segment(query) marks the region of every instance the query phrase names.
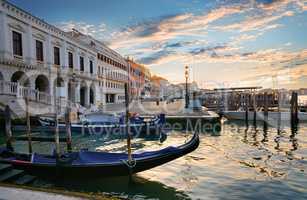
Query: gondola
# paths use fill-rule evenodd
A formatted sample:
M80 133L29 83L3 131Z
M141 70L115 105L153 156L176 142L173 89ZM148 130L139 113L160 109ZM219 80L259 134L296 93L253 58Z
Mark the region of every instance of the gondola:
M98 152L84 151L69 153L67 153L59 157L52 155L46 155L34 153L32 155L15 153L4 149L0 150L0 161L11 164L16 168L24 170L30 174L41 177L51 179L57 178L57 180L62 179L89 179L105 177L124 176L144 171L164 164L187 154L195 150L199 145L199 137L196 132L191 139L186 143L177 147L172 146L156 151L132 154L132 160L128 161L128 154L124 153L116 153Z
M90 116L87 116L82 119L81 122L75 123L71 123L71 129L73 133L94 134L118 134L125 133L125 128L126 126L122 118L118 118L113 116L109 114L103 114L103 118L101 112L99 117L94 116L95 113ZM165 123L165 117L164 113L154 117L146 120L146 119L139 117L131 117L129 125L131 133L135 135L144 135L155 134L159 135L161 131L162 127ZM54 119L47 117L40 117L39 120L40 124L44 127L46 131L54 132ZM65 123L59 123L58 125L60 132L66 132L66 127Z

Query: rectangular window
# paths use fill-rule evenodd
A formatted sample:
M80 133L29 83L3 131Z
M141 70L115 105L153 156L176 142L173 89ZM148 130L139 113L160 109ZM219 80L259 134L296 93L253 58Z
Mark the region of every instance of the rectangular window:
M82 57L80 57L80 71L84 71L84 58Z
M54 64L56 65L60 65L60 48L56 47L54 47Z
M22 49L22 34L17 32L13 31L13 54L19 56L23 56Z
M93 61L90 60L90 73L93 74Z
M36 40L36 58L38 61L42 61L44 60L43 57L43 42Z
M68 62L69 68L71 68L72 70L73 66L73 53L69 52L68 53Z

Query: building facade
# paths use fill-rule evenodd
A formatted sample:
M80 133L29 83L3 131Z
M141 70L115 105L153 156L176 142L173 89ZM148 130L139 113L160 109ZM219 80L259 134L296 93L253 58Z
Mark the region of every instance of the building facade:
M124 58L119 54L105 45L105 44L97 40L90 36L82 34L76 30L72 30L70 33L73 38L75 38L81 42L84 42L94 48L97 53L97 64L98 86L98 91L101 95L100 94L99 104L122 103L124 102L125 98L124 84L128 82L128 64Z
M108 103L119 103L124 101L124 84L127 80L128 75L127 70L127 63L125 59L102 43L88 36L75 32L77 31L65 32L53 26L8 2L4 0L0 0L0 101L5 104L12 99L24 99L26 96L32 102L36 102L43 105L53 105L58 101L62 107L69 102L73 105L79 104L84 107L97 106Z
M130 94L133 99L140 99L143 95L145 84L145 67L129 58L127 58L127 60L129 67L129 76L130 90Z

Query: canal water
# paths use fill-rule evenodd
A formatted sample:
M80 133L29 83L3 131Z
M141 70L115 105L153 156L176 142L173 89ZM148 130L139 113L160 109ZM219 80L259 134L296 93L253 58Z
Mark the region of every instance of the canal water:
M301 122L297 128L284 127L280 130L269 126L263 126L263 121L247 127L244 123L237 121L224 121L220 132L204 133L200 134L201 143L198 149L186 156L164 165L145 172L140 173L134 176L132 181L127 177L110 178L84 182L56 183L38 180L32 184L36 187L55 188L88 193L92 195L109 194L125 198L134 199L212 199L307 199L307 124ZM75 150L86 148L99 151L121 152L126 150L126 141L122 138L107 138L95 135L89 136L73 135L73 144ZM160 149L172 145L179 145L191 138L191 133L176 131L171 131L162 139L158 136L133 139L133 151L137 152ZM34 142L33 146L34 151L50 153L52 148L50 144ZM19 151L27 151L26 142L15 142L15 148Z

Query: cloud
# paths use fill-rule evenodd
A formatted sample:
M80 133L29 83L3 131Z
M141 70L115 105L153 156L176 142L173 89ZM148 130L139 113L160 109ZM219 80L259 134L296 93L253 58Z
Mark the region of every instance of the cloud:
M106 31L106 26L104 23L98 24L100 25L89 24L85 22L81 22L70 21L66 22L60 22L55 25L64 31L68 32L74 29L78 30L79 31L84 34L89 35L96 38L101 40L105 39Z
M162 17L155 20L148 21L132 26L126 28L119 32L114 33L111 46L116 49L120 48L125 47L129 45L148 42L149 43L158 42L165 42L179 37L188 36L196 36L203 37L206 33L206 28L209 24L214 22L227 16L242 12L241 7L237 6L232 7L223 7L215 9L209 12L205 12L199 15L188 13Z
M167 15L144 21L118 29L117 31L107 30L107 27L103 24L96 26L82 22L74 22L72 21L59 23L60 27L67 31L73 28L109 43L111 48L115 49L125 56L129 55L139 62L147 65L151 67L156 67L162 69L175 63L191 63L195 64L208 63L214 65L218 63L222 65L248 64L252 63L255 68L251 67L247 70L242 67L242 71L246 70L251 76L256 77L259 75L269 76L270 69L279 69L284 75L291 67L291 74L297 74L303 72L301 66L306 66L305 60L307 56L306 50L286 51L283 48L290 50L289 46L293 41L274 46L274 49L262 49L261 44L251 45L251 48L243 43L248 42L257 42L259 37L263 37L268 32L279 28L285 26L283 19L293 16L306 10L306 0L255 0L237 1L219 0L215 6L206 11L195 13L181 13L174 15ZM267 73L261 71L262 67L268 67Z
M299 1L296 2L298 7L301 7L299 8L303 11L307 11L307 1L306 0L302 1L297 0Z
M241 32L256 31L263 31L280 27L280 25L278 24L272 24L272 23L281 18L287 16L292 16L295 14L291 11L287 11L283 13L278 15L265 16L261 16L255 17L256 16L251 17L247 17L245 20L240 22L222 26L215 27L216 29L224 31L237 31Z

